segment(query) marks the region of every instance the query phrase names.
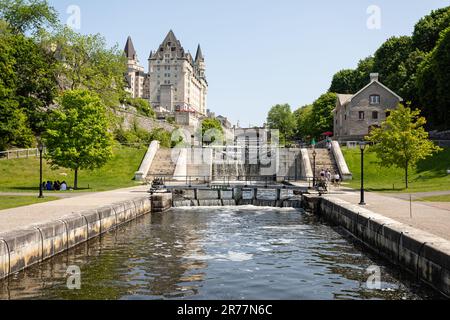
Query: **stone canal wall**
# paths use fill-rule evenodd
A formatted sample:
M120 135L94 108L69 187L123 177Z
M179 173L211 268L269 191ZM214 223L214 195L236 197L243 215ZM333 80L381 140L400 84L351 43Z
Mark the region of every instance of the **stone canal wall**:
M301 198L297 197L291 197L285 194L287 190L279 189L273 189L275 196L273 199L262 199L258 196L261 191L266 191L271 189L259 188L238 188L216 189L199 189L193 188L191 189L180 189L176 190L172 202L172 207L191 207L226 206L232 206L251 205L263 207L284 207L301 208Z
M343 200L303 195L303 207L321 216L328 221L344 228L368 247L404 270L415 276L420 280L430 285L445 295L450 297L450 242L444 239L411 227L370 211L357 205L353 205Z
M149 196L101 207L94 210L90 210L72 214L64 217L59 220L37 225L33 225L25 228L4 233L0 233L0 279L4 278L37 263L41 262L78 245L102 234L138 217L151 212L151 201Z

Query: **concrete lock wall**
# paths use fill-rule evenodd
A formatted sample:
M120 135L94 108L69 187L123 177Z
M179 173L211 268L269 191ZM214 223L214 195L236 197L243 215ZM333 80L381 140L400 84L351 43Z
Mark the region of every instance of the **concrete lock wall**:
M327 220L344 228L361 241L368 247L404 270L415 276L420 280L428 284L445 295L450 297L450 242L444 239L423 231L413 228L360 207L338 199L330 199L307 196L303 196L303 205L319 214Z
M160 147L160 145L159 141L152 141L141 164L139 169L138 170L135 174L135 180L138 181L143 181L148 174L149 171L152 165L154 159Z
M151 202L150 197L141 197L136 199L98 208L98 209L85 211L66 216L59 220L37 225L30 226L25 228L0 234L0 279L20 271L34 264L41 262L115 228L140 216L151 212Z

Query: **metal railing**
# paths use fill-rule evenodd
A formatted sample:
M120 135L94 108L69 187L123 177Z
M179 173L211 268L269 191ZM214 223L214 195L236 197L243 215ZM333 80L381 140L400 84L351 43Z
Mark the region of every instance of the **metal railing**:
M161 175L156 174L154 175L149 175L148 178L153 179L160 179L165 184L169 182L177 182L179 183L184 182L188 186L202 184L208 185L215 184L230 185L237 184L250 186L255 185L262 185L268 186L274 183L278 184L299 181L307 181L309 186L311 189L313 180L311 177L291 176L279 176L275 175L271 176L215 176L214 177L208 176L176 176L160 174Z
M39 155L39 150L36 148L32 148L28 149L20 149L14 150L0 151L0 160L6 160L17 159L34 157L38 157ZM43 153L45 154L46 153L46 149L44 147Z

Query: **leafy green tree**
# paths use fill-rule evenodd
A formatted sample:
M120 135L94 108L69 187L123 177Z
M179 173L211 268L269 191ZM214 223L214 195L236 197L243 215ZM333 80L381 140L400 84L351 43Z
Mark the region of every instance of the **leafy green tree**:
M46 110L49 105L51 105L57 93L56 86L56 80L53 73L54 69L55 61L48 57L45 51L41 46L32 39L20 34L16 34L12 33L10 27L6 22L0 25L0 43L1 43L3 59L8 59L7 66L8 70L0 73L0 78L10 90L10 97L18 103L18 107L26 114L28 125L35 133L39 134L44 126L45 119L47 114ZM12 78L11 73L15 75Z
M375 52L373 69L380 74L381 81L387 86L396 92L400 92L401 84L397 82L397 74L398 74L400 65L406 61L413 50L411 37L405 36L400 37L392 37L383 43L381 47Z
M46 0L2 0L0 3L0 19L6 20L15 34L23 34L27 32L36 33L46 27L53 27L57 25L58 21L57 14L54 8L50 6Z
M367 85L369 81L369 77L370 73L374 72L374 57L367 57L367 58L360 60L356 69L348 69L342 70L335 74L333 77L332 83L329 92L344 94L353 94L357 92Z
M436 10L432 11L430 14L422 18L415 26L412 38L413 43L414 47L426 53L432 51L440 38L440 33L444 30L450 27L450 7L446 7Z
M280 136L280 144L284 145L289 142L289 140L293 137L296 126L295 119L289 104L283 104L281 105L279 104L272 107L268 114L267 123L270 129L274 129L279 130Z
M345 69L336 73L333 77L331 86L329 90L331 92L345 94L352 94L357 92L355 85L356 83L357 71L352 69Z
M13 146L20 147L31 147L34 139L33 134L29 127L27 125L27 118L23 111L18 107L18 103L14 100L4 96L0 93L0 150L5 150L9 147ZM0 86L0 92L3 90Z
M421 103L423 104L426 115L430 118L431 123L434 128L448 129L450 123L450 27L443 31L435 49L430 53L420 65L417 77L417 85Z
M403 97L404 100L410 102L412 107L417 107L420 103L420 97L417 92L417 73L419 66L424 60L427 54L417 49L415 51L411 52L407 60L401 63L396 74L390 77L392 81L398 83L398 94Z
M408 170L416 166L419 161L424 159L441 150L441 149L428 139L429 135L425 130L426 119L420 116L420 110L411 111L411 109L400 104L398 108L391 111L390 115L380 128L374 129L366 139L374 143L374 146L370 149L377 154L381 166L388 167L395 166L405 170L405 186L408 190Z
M71 169L75 171L74 188L78 189L78 174L79 170L101 168L112 156L112 137L108 130L108 124L106 114L106 109L100 98L95 94L85 90L64 91L59 101L60 106L52 112L51 118L45 138L45 142L48 150L48 157L53 166L59 166Z
M207 144L214 143L219 143L224 140L223 139L223 133L224 133L222 125L220 121L216 119L206 118L208 119L203 120L201 126L201 131L203 139L203 142Z
M83 35L75 32L67 27L62 27L54 34L42 34L41 39L44 46L51 49L51 53L59 62L56 71L59 87L62 90L69 90L86 89L94 92L98 94L106 105L111 107L119 105L120 100L125 96L125 80L124 75L126 71L126 59L121 50L116 46L112 48L107 47L105 39L98 34L94 35Z
M312 137L318 138L321 134L326 132L333 131L333 111L336 106L336 101L337 97L335 93L326 93L321 96L313 103L312 110L312 114L311 123L313 124Z
M156 114L149 101L145 99L139 98L127 98L129 99L124 99L124 103L132 106L135 107L138 113L147 117L154 119L156 118Z
M314 131L314 124L312 118L313 105L307 105L296 110L293 114L296 121L296 128L295 133L299 139L305 140L313 135Z
M20 107L17 97L18 74L15 71L16 61L14 54L16 49L11 40L12 35L8 32L6 24L0 25L0 151L12 146L21 147L31 147L33 140L33 136L28 124L28 119L24 111Z

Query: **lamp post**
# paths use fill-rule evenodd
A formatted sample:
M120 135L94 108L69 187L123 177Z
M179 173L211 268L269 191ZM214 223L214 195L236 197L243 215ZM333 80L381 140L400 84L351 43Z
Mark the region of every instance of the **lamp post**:
M367 144L368 143L362 142L358 145L360 146L361 156L361 188L360 192L361 192L359 205L363 206L367 204L365 203L364 184L364 152L366 148Z
M38 147L40 158L40 182L39 193L39 197L37 198L44 198L43 191L43 167L42 163L43 157L43 152L44 146L41 140L39 140Z
M312 152L313 158L313 189L316 185L316 159L317 153L314 146L313 147L313 154Z

